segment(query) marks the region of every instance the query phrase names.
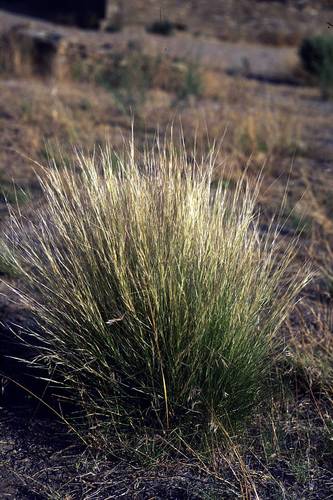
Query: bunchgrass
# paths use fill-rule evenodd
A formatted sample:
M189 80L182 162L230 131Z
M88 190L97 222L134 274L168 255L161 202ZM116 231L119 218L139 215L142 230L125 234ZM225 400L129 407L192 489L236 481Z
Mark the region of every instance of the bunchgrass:
M303 269L294 270L295 241L280 249L278 232L272 229L261 233L256 206L259 183L252 189L244 177L229 189L223 182L211 182L217 154L212 149L206 157L188 163L186 148L176 148L171 141L158 141L143 153L136 152L133 141L120 155L108 148L90 158L78 153L75 166L50 165L39 179L45 200L43 206L28 223L20 214L11 213L11 229L8 233L8 248L25 284L16 292L35 315L39 329L30 333L37 341L40 352L35 362L48 366L51 378L66 387L96 437L99 427L111 434L110 444L125 433L136 437L145 432L178 434L193 443L205 435L222 431L242 420L263 397L272 366L280 348L277 332L308 278Z

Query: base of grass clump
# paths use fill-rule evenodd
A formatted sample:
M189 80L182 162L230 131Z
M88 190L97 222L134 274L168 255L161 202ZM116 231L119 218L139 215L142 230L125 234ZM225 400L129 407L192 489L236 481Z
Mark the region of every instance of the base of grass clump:
M78 155L76 166L46 168L39 181L45 198L44 206L29 223L12 213L8 247L24 283L18 292L37 320L39 331L31 332L43 344L36 362L48 367L53 379L67 388L95 439L101 434L111 448L114 438L139 442L144 433L174 436L199 447L209 434L218 435L246 417L254 406L262 400L267 377L279 348L276 333L305 282L304 273L291 271L296 246L292 242L283 252L279 251L276 232L261 234L255 210L258 186L252 192L244 177L228 190L222 180L211 188L216 153L187 164L188 154L167 141L163 146L158 142L139 155L133 143L121 155L107 149L92 157Z

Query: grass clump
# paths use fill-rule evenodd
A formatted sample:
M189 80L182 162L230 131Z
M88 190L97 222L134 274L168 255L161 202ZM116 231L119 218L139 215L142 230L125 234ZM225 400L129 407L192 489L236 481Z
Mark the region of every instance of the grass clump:
M114 152L107 148L91 158L78 155L76 167L46 169L39 180L45 197L44 207L29 224L15 214L11 218L12 233L8 235L15 265L19 268L27 287L17 291L34 313L41 330L29 332L43 342L37 362L48 366L53 377L72 390L72 397L81 407L96 434L99 424L118 437L125 431L133 431L135 437L147 428L154 432L173 431L188 439L196 439L208 432L217 432L242 419L263 396L265 383L278 348L276 333L307 278L300 272L288 272L295 253L293 242L281 253L278 248L276 231L261 234L255 208L258 186L252 191L244 178L231 189L226 189L222 182L210 188L216 153L188 165L186 151L158 141L153 148L139 155L132 144L114 161Z
M333 96L333 36L327 35L319 35L304 39L299 51L303 66L305 70L316 78L319 83L324 98L329 98Z

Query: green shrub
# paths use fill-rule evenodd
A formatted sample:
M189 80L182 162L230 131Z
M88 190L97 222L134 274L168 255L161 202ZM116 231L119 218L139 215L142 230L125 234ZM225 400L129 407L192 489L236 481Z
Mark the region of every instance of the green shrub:
M304 69L318 80L322 93L323 97L331 97L333 94L333 36L325 35L320 35L304 39L299 51Z
M181 22L175 22L165 19L167 20L159 20L155 21L146 27L147 32L164 36L169 36L173 34L175 30L183 32L187 30L187 26L185 23Z
M168 20L157 20L159 21L155 21L147 27L147 31L150 33L166 36L169 36L173 34L175 27L175 23L172 22Z
M147 92L152 84L152 68L155 61L142 54L137 49L129 52L127 56L114 56L113 64L110 67L102 65L96 73L95 83L100 85L113 94L116 103L122 111L128 114L129 110L134 111L138 111L140 107L145 101Z
M72 397L81 407L95 436L100 425L113 435L110 444L125 431L137 437L143 430L179 432L185 438L198 438L241 420L261 398L278 345L276 333L307 278L301 269L297 272L289 271L295 252L294 243L279 253L276 232L260 233L258 219L254 214L256 197L243 178L232 188L226 189L223 181L211 188L215 152L189 167L186 152L172 146L158 146L142 155L137 155L133 144L122 154L117 156L107 148L99 158L79 156L76 167L46 169L40 182L45 198L45 205L28 224L17 215L11 214L12 233L8 234L15 264L20 270L25 288L17 291L34 313L40 328L40 332L29 332L45 342L36 362L47 364L54 378L72 390Z
M177 91L178 99L183 100L187 99L189 96L193 96L198 97L202 94L203 88L202 76L200 71L198 65L194 63L190 63L186 66L186 70L182 81Z

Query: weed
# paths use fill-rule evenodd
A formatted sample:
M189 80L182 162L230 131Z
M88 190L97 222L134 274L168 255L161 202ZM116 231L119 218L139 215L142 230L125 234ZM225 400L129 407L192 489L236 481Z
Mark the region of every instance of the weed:
M192 62L187 65L183 81L178 90L177 95L179 100L184 100L191 96L198 97L202 94L203 88L203 83L200 71L198 65Z
M144 102L146 97L146 93L151 84L152 80L150 64L149 58L144 57L136 51L129 53L127 57L115 57L112 66L113 67L101 66L95 76L95 83L100 85L113 94L116 103L122 112L128 113L129 110L137 110Z

